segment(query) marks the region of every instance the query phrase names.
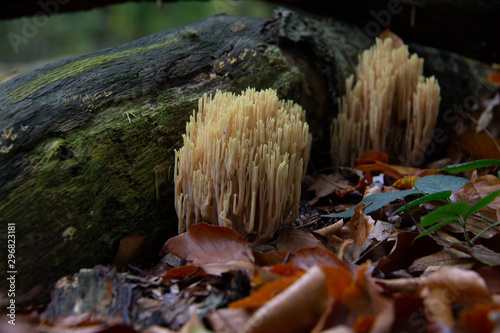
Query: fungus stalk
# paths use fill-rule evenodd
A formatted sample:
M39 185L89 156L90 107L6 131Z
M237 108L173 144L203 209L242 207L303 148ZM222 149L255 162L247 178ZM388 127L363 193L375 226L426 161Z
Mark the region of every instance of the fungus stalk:
M305 112L298 104L278 100L276 92L270 89L258 92L253 89L248 89L240 95L218 92L213 97L205 94L199 101L198 113L194 112L186 126L186 132L183 136L184 147L175 152L175 206L179 221L179 233L188 229L195 223L206 222L235 229L239 233L255 242L260 242L270 239L281 224L291 223L297 216L300 193L300 184L306 170L311 143L308 125L305 121Z

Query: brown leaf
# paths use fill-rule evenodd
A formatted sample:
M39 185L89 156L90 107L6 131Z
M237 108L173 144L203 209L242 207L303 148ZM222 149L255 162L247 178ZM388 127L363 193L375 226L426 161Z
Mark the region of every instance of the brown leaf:
M319 267L313 267L298 280L285 290L257 310L244 325L241 331L247 333L254 333L295 332L310 332L324 320L330 309L332 301L328 293L326 276Z
M302 248L307 248L319 246L323 244L316 237L309 232L298 229L287 228L282 231L278 237L276 245L277 249L281 251L294 252Z
M455 266L470 269L477 261L469 255L455 249L451 248L446 248L433 254L416 259L411 265L408 269L409 273L423 272L429 267L433 268L443 266Z
M266 245L261 245L256 247L251 251L255 259L255 264L258 266L272 266L279 263L282 263L286 257L288 253L284 251L277 250L274 246Z
M496 265L500 265L500 255L497 253L481 245L467 246L457 243L453 244L454 248L459 250L470 255L477 260L483 264L495 266Z
M471 160L479 159L500 159L500 140L492 137L485 133L475 133L467 132L462 135L460 142L463 149L468 153L472 153Z
M344 292L348 286L352 283L353 279L352 272L341 268L337 267L321 266L322 269L327 278L327 284L329 293L331 297L337 300L341 299Z
M350 271L350 267L343 261L330 251L323 247L317 247L313 248L303 248L290 255L288 263L293 264L301 268L306 270L312 267L317 266L324 266L339 267Z
M382 153L376 150L368 150L364 152L360 158L356 158L356 162L360 165L365 164L371 164L376 161L379 161L383 163L387 163L389 162L389 158L387 153L383 152Z
M242 309L237 309L223 308L215 311L212 311L207 314L207 318L216 333L239 333L244 325L250 317L249 311Z
M338 235L344 224L343 218L342 220L338 221L333 224L323 228L316 230L312 232L320 235L326 238L327 239L331 238L334 235Z
M432 290L433 289L438 289L446 291L445 294L448 302L460 302L470 300L490 302L491 300L491 296L488 290L485 282L477 272L453 267L442 267L441 269L429 275L423 279L421 285Z
M394 225L390 223L387 223L379 220L377 220L373 229L365 239L361 245L353 245L348 247L344 252L342 258L349 263L354 263L360 260L360 255L363 254L363 258L367 257L372 257L372 254L368 253L369 251L365 253L366 249L375 249L378 243L382 242L390 237L392 232L394 229ZM388 252L384 254L385 256ZM376 250L380 250L380 248Z
M368 173L364 173L363 177L359 180L357 185L346 188L340 191L339 192L339 197L341 198L345 195L349 193L354 193L352 192L358 191L362 194L368 186L372 185L373 181L373 177L371 173L367 172Z
M500 292L500 266L483 266L477 270L477 272L484 280L490 293L493 294L499 294Z
M418 234L417 232L399 232L396 237L396 242L390 254L378 261L375 271L383 274L386 276L396 271L405 270L410 266L413 261L421 257L435 253L442 249L431 237L423 237L413 241Z
M463 310L460 314L459 324L464 331L471 332L494 332L498 331L499 326L498 321L496 323L492 322L493 312L500 313L500 305L492 303L488 303L484 304L474 303L472 308Z
M133 235L131 236L127 236L121 239L118 251L113 261L113 265L118 269L122 269L129 263L133 262L134 259L144 251L144 242L147 237L142 235Z
M383 291L381 287L376 284L376 280L371 275L373 269L368 261L360 267L357 272L355 278L347 288L346 287L343 293L341 302L351 310L359 315L376 315L382 312L384 308L390 305L391 301L388 297L383 295Z
M206 223L200 223L191 227L187 232L169 239L164 246L163 251L167 250L177 256L203 268L207 273L217 275L223 272L240 268L247 269L251 269L253 265L254 259L250 248L248 242L235 231L229 228L211 225Z
M286 276L294 274L300 271L304 271L303 269L299 268L300 267L287 263L289 264L277 264L274 266L269 270L270 272L284 276Z
M349 182L344 177L339 174L335 174L331 175L320 175L315 181L312 185L307 188L308 191L314 191L315 195L313 199L307 201L308 204L311 205L315 204L321 198L336 192L344 190L350 188Z
M345 239L349 238L354 240L354 244L358 245L358 246L362 245L365 240L368 236L373 230L375 226L375 221L369 216L363 213L365 206L364 204L360 204L355 208L355 212L349 221L349 222L341 229L346 230L348 235L344 234L348 237L341 237ZM342 234L342 230L341 231L341 236Z
M205 273L203 269L197 266L191 265L185 265L187 266L183 266L175 268L174 268L163 274L162 275L163 278L167 278L180 279L185 278L191 276L201 276L205 275Z
M267 283L262 286L256 291L249 296L239 300L233 302L229 304L229 308L236 309L244 308L248 308L255 309L263 305L283 291L291 285L301 277L306 272L302 271L299 271L293 274L284 276L277 280Z
M356 166L355 169L367 172L367 171L374 172L378 172L383 173L395 179L398 179L403 177L403 175L393 168L394 167L379 161L375 161L374 163L370 164L364 164Z
M458 303L475 301L476 302L491 302L491 297L481 276L475 272L452 267L444 267L420 280L422 289L421 293L424 297L424 304L428 315L431 321L436 322L442 322L452 328L454 324L454 317L452 309L452 305Z

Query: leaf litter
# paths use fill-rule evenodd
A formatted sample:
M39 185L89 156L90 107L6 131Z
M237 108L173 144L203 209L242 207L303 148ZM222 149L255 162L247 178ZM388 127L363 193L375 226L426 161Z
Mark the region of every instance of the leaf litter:
M301 202L298 219L291 225L282 228L273 242L253 247L233 230L204 223L196 224L186 232L168 240L161 252L162 258L155 267L145 270L129 265L129 272L120 272L108 267L98 266L59 280L52 293L52 301L44 308L22 310L18 317L26 332L139 332L154 333L177 332L419 332L427 331L495 332L500 330L500 198L492 194L500 189L500 181L496 173L499 162L491 159L437 169L415 169L392 166L384 155L372 151L358 161L361 168L353 169L349 177L339 175L308 175L308 184L302 193L310 198ZM139 235L123 239L115 260L122 267L138 256L144 238ZM437 222L455 219L442 226Z

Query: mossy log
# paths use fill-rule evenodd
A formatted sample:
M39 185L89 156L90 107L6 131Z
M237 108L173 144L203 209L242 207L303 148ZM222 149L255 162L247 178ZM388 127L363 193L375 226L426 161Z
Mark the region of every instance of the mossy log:
M343 91L344 78L352 72L360 49L356 41L366 37L347 24L332 20L303 16L287 10L277 10L274 19L218 16L197 23L160 32L127 44L56 62L16 77L0 85L0 131L2 135L0 147L0 220L5 229L7 223L15 223L16 245L17 294L27 296L18 298L18 302L31 300L29 290L45 290L34 299L43 300L55 279L85 267L110 263L122 238L129 235L145 235L150 249L155 253L168 238L176 233L177 223L172 194L174 149L179 148L186 121L197 107L198 98L217 89L239 92L250 86L259 89L273 87L281 98L292 99L307 110L313 138L312 163L319 167L329 164L328 132L330 119L334 114L336 99ZM460 71L452 75L453 84L449 92L457 93L455 86L463 87L465 96L478 81L469 63L456 58ZM7 242L3 240L0 245L5 259ZM1 261L0 270L6 271L5 262ZM0 290L6 288L5 278L0 285Z

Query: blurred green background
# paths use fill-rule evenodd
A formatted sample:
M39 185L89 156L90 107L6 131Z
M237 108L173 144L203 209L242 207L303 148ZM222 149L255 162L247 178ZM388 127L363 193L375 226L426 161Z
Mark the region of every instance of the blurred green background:
M14 35L23 36L23 28L27 20L33 22L31 17L0 21L0 82L18 74L52 61L77 55L108 47L119 45L162 30L195 22L220 13L241 16L272 17L272 10L277 6L261 1L253 1L211 0L213 1L182 1L166 3L160 8L154 2L126 3L86 11L59 14L49 17L45 25L40 25L36 34L25 43L18 43L17 47L13 47L11 40Z

